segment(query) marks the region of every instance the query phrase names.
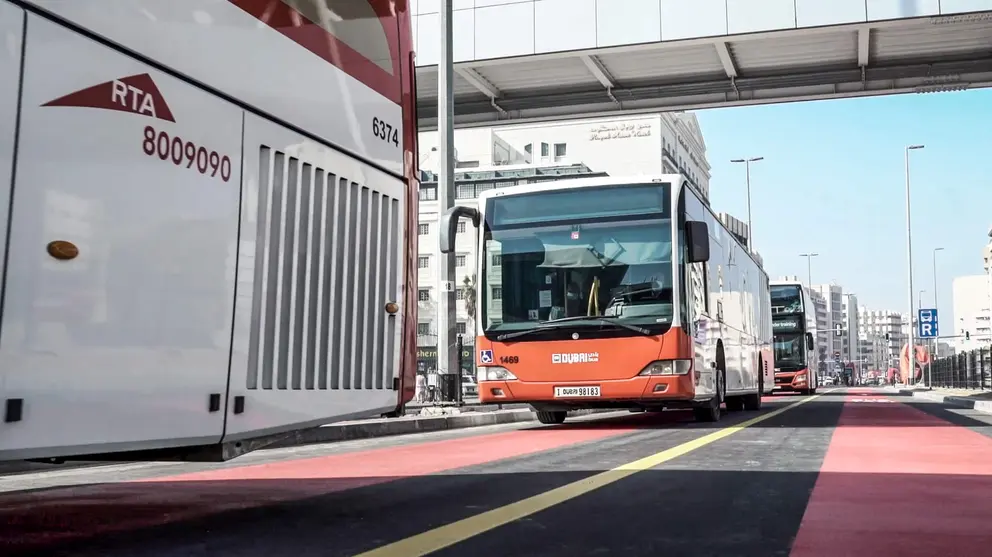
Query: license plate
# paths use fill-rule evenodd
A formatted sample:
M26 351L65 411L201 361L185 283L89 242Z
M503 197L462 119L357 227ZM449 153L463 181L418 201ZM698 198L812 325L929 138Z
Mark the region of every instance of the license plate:
M601 397L600 386L575 386L573 387L555 387L554 394L555 398L569 398L592 397Z

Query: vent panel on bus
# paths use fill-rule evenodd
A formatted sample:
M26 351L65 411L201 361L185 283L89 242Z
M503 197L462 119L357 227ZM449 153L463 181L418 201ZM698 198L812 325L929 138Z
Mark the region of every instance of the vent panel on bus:
M255 290L246 388L290 390L392 389L397 319L387 317L384 307L398 287L398 226L402 226L399 201L346 177L263 145L259 155L258 227L255 258Z

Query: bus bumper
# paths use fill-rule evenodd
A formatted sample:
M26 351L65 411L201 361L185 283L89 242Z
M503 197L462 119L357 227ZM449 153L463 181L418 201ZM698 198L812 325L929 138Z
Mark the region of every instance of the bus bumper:
M799 391L808 389L810 385L809 375L807 370L795 372L779 372L775 373L775 390L786 392Z
M544 407L581 408L626 408L644 406L687 407L697 400L697 392L692 374L677 376L638 376L630 379L598 381L568 381L540 382L513 380L505 381L484 381L479 383L479 397L482 404L526 403ZM598 396L556 396L556 387L599 387ZM709 398L711 394L702 397Z

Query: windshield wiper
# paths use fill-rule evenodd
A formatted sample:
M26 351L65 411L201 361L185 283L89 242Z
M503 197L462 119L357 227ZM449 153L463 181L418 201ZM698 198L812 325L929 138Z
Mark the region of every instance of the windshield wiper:
M539 322L538 326L532 329L502 334L497 336L496 340L501 341L524 336L532 333L550 330L556 328L561 324L577 321L593 321L603 324L614 325L646 336L651 334L651 331L645 328L620 322L617 317L609 316L574 316Z

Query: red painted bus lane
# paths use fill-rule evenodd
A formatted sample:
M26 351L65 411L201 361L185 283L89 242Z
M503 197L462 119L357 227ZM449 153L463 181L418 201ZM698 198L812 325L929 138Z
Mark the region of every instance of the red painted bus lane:
M333 455L219 469L193 473L123 482L0 495L0 548L19 548L159 525L230 511L258 507L317 496L406 478L443 472L541 452L630 433L645 425L646 421L642 416L632 416L620 422L595 422L501 433ZM666 416L660 421L674 423L675 419ZM658 425L658 417L650 423Z
M853 397L847 401L827 452L791 552L791 557L797 557L979 555L988 554L992 539L992 439L903 404Z

